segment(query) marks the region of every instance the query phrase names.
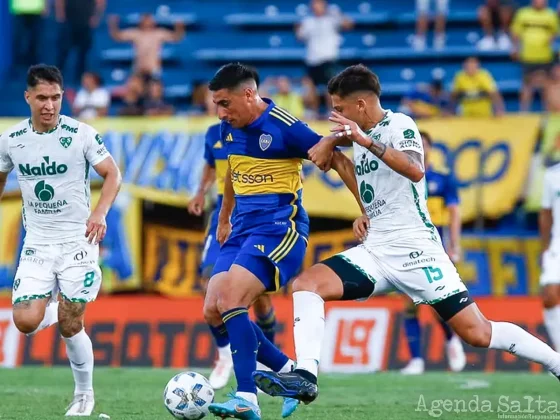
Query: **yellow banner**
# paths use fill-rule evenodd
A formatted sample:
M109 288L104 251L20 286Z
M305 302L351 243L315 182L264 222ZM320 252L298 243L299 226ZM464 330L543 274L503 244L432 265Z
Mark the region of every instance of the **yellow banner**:
M495 218L510 212L520 197L526 179L538 132L540 117L536 115L509 115L501 118L481 119L448 118L420 122L420 127L430 132L436 141L432 159L451 169L459 182L464 222L473 220L479 212L486 217ZM218 121L213 118L127 118L101 119L91 123L102 135L107 146L123 171L123 182L132 196L140 199L178 206L185 206L189 197L197 190L203 164L204 135L208 126ZM358 207L351 194L334 171L325 174L309 162L304 167L304 205L311 216L351 219L358 215ZM314 122L309 125L321 134L328 134L331 124L325 122ZM17 183L12 173L7 186L7 192L17 191ZM0 131L13 124L14 120L0 120Z

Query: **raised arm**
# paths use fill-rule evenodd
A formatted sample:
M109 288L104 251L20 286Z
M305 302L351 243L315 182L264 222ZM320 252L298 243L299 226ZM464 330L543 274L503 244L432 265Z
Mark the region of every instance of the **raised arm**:
M342 130L337 133L338 137L347 138L366 148L393 170L398 173L414 182L419 182L424 176L424 171L423 158L421 151L420 140L417 140L418 145L418 151L414 150L398 150L393 147L384 144L369 137L360 129L356 123L333 111L333 116L330 120L338 123ZM405 132L410 132L414 135L414 130L405 130Z

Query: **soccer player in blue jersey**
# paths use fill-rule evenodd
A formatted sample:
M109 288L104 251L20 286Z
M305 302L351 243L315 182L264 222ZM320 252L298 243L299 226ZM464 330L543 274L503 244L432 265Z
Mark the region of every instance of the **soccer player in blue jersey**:
M296 274L303 262L309 230L309 219L302 205L302 187L301 178L302 160L308 157L308 150L321 140L321 136L286 111L278 107L270 100L261 98L257 92L259 77L255 71L239 63L224 65L216 74L209 85L221 121L221 140L227 149L229 165L217 230L218 240L223 244L207 289L204 314L208 323L229 336L238 386L237 391L228 402L210 404L209 411L218 416L252 420L261 419L253 376L257 360L277 372L289 372L294 363L270 342L258 327L249 320L248 309L252 302L264 293L278 290ZM360 202L352 162L339 151L334 152L331 165ZM235 217L231 226L230 219L235 199Z
M215 182L217 189L217 199L208 225L200 268L203 286L205 289L220 251L220 245L216 237L216 232L218 224L218 217L222 202L226 174L228 165L227 160L227 151L220 138L220 124L214 124L208 128L205 138L204 157L205 163L198 192L188 204L188 211L192 214L199 216L204 212L205 197ZM214 389L221 389L227 385L233 369L233 364L230 345L228 336L210 327L218 349L218 360L209 377L209 382ZM276 324L276 318L274 308L269 295L262 295L253 305L257 324L269 340L274 343Z
M433 143L430 135L426 132L420 130L420 135L422 139L424 148L424 157L425 175L428 191L427 206L432 222L439 232L441 238L448 238L447 252L454 264L459 261L461 256L460 236L461 230L461 221L459 203L458 187L456 181L449 170L434 167L430 162L430 155ZM408 298L407 303L404 324L410 352L411 359L407 366L400 371L404 374L411 375L423 374L425 368L425 363L422 352L422 332L418 316L418 307ZM444 321L438 317L441 326L444 332L446 340L446 352L449 366L451 370L457 372L463 370L466 364L466 356L460 339Z

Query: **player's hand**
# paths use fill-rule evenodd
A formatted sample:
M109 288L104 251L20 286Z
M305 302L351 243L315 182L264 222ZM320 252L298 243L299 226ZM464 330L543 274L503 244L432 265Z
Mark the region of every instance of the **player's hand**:
M94 211L87 220L86 225L87 226L85 235L89 243L97 245L103 240L106 234L107 226L104 214Z
M366 241L367 233L368 229L370 225L370 221L368 215L362 215L356 219L353 224L353 231L356 238L362 242Z
M334 146L331 140L324 138L313 146L308 152L308 156L311 161L318 167L323 171L327 172L331 169L331 165L333 154Z
M352 141L357 143L366 148L371 147L372 141L361 129L356 123L343 116L335 111L332 111L331 116L329 119L332 122L338 124L329 131L334 133L336 137L346 137Z
M188 203L187 209L189 213L198 216L202 215L204 207L205 201L205 195L200 193L197 193L193 199Z
M229 220L225 221L221 220L219 220L216 232L216 237L221 246L222 245L226 242L230 235L231 234L232 226Z

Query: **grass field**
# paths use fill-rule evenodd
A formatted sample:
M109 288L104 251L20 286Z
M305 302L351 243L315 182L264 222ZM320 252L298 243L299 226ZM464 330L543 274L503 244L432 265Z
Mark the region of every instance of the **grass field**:
M388 419L403 420L439 418L446 419L496 419L503 418L560 419L560 382L548 375L504 373L494 374L465 373L461 374L431 373L418 377L404 377L396 373L379 373L370 375L323 375L320 379L320 397L312 405L300 407L292 418L303 420L311 419L334 420ZM37 420L62 419L73 390L72 374L69 368L22 368L13 370L0 370L0 419ZM97 403L94 419L101 413L106 413L114 420L151 420L172 418L163 407L162 392L167 382L178 370L160 369L115 369L101 368L96 370L95 385ZM264 420L280 418L280 401L263 395L260 400ZM222 401L229 389L217 394L217 400ZM541 396L540 411L536 401L529 403L532 398L536 399ZM529 412L519 410L534 410L531 417ZM439 400L452 400L447 403Z

